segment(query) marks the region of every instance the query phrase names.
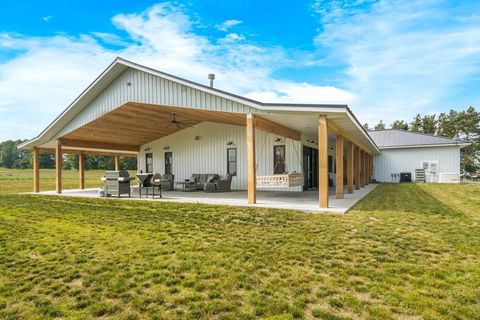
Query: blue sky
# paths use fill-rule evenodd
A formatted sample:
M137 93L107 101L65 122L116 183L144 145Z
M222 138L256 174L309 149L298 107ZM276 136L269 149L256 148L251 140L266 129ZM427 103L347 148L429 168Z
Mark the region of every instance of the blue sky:
M266 102L348 103L361 122L376 123L381 120L388 124L397 119L410 120L416 113L427 114L480 105L480 1L323 0L299 1L216 1L200 0L169 2L116 0L112 1L38 1L4 2L0 14L0 140L34 137L60 113L117 55L139 63L200 82L207 83L206 75L211 72L217 73L216 87Z

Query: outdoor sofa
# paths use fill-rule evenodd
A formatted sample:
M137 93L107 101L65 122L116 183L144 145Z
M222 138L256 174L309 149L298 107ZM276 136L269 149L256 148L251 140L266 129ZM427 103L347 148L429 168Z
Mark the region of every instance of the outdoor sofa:
M231 191L231 186L232 176L231 174L227 174L222 178L219 177L215 180L207 181L204 186L204 191L207 192L227 192Z
M203 190L207 192L218 191L231 191L231 183L232 175L226 175L223 179L217 174L192 174L191 178L185 180L186 184L185 189L193 191L199 190Z

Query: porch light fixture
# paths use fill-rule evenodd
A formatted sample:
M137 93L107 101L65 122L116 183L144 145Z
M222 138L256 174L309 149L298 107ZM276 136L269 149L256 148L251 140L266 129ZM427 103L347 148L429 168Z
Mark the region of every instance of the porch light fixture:
M126 81L126 86L129 87L132 85L132 82L128 81L127 83Z
M230 146L234 144L234 142L232 141L230 141L226 143L228 144L226 145Z
M200 140L200 136L195 136L194 139L196 141Z
M143 150L146 152L150 150L150 147L147 147Z
M278 143L283 141L285 140L280 137L278 137L275 139L275 143Z
M171 149L170 148L169 146L166 146L162 149L167 150Z

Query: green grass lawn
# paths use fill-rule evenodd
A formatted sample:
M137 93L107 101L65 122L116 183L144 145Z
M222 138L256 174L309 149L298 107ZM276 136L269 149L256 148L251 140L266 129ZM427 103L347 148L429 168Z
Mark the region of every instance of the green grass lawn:
M106 319L284 319L299 318L314 319L480 319L480 187L471 185L411 185L385 184L378 187L345 216L301 213L277 210L185 204L25 195L0 195L0 319L87 319L100 317Z
M32 183L33 171L30 169L20 170L0 168L0 194L10 193L31 192L33 191L33 181ZM40 187L41 191L55 190L55 169L40 169ZM62 181L64 189L75 189L79 188L79 176L78 171L72 170L62 170ZM101 187L102 183L100 179L105 173L105 170L85 170L85 187L88 188Z

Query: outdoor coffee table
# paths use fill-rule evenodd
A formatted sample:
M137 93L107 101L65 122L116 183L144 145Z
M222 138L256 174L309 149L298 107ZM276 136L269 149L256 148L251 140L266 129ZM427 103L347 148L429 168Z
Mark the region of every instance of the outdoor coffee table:
M175 184L181 186L181 190L184 191L196 191L193 189L189 187L191 186L195 186L190 182L175 182Z

